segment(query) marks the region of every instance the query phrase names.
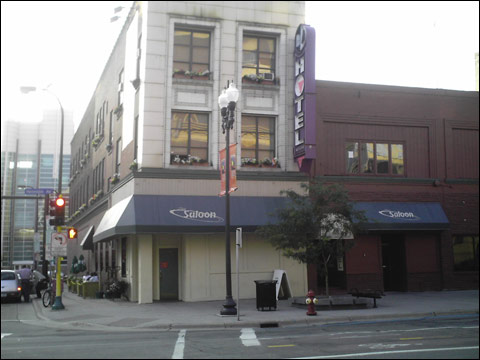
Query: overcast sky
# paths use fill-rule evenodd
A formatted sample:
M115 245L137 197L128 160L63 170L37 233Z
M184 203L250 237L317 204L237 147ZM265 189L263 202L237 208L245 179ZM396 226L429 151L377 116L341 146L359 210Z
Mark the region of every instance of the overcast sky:
M306 1L306 23L316 28L316 79L460 90L475 90L475 71L474 54L479 51L479 2L326 2L312 2ZM11 2L1 1L1 98L2 124L7 115L14 115L18 118L32 117L31 110L36 108L38 114L44 106L56 107L56 101L50 94L21 96L18 87L28 85L43 87L52 84L50 88L60 99L64 107L73 109L75 124L79 123L97 83L124 21L110 22L115 6L130 6L131 1L110 2L20 1Z

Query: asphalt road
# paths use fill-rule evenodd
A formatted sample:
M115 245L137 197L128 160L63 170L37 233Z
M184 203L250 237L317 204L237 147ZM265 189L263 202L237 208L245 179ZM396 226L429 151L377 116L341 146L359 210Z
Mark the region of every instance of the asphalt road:
M1 339L1 359L50 358L192 358L256 358L260 359L283 358L377 358L385 359L398 358L453 359L479 358L479 323L478 316L439 317L435 319L386 321L308 326L295 326L280 328L258 328L206 330L138 331L127 332L121 331L88 331L71 328L61 328L49 325L26 311L28 304L2 304ZM19 311L23 312L19 318Z

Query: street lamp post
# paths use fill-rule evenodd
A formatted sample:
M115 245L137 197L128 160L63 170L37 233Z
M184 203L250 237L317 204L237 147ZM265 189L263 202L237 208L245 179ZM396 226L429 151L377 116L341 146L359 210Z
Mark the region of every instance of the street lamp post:
M60 144L59 155L58 183L58 195L62 194L63 158L63 147L64 125L64 110L62 105L59 99L56 94L55 94L47 88L41 89L47 92L54 96L60 106L61 114ZM61 310L65 309L62 302L61 289L61 257L57 257L57 261L56 294L55 302L52 306L52 310ZM36 87L21 87L20 89L23 93L27 93L38 90ZM48 204L46 204L45 208L46 212L48 208ZM46 228L46 220L44 223Z
M229 194L230 186L230 168L231 164L230 155L230 129L233 129L235 108L239 97L239 91L232 82L226 91L224 90L218 99L218 103L221 110L223 134L226 134L226 172L225 176L226 180L226 187L225 191L226 203L225 238L226 254L226 299L223 308L220 312L221 315L236 315L237 313L236 304L232 297L231 272L230 236L230 198Z

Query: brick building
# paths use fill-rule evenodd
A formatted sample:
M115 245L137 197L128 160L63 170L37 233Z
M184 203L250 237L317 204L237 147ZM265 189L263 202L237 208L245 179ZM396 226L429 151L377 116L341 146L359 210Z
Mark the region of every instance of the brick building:
M358 288L371 288L398 291L414 291L452 289L477 289L478 285L479 190L478 186L479 164L479 111L478 92L469 92L316 81L317 158L312 172L321 179L344 184L351 197L372 221L355 240L355 246L332 269L333 286L342 291ZM309 287L322 287L317 278L316 265L309 267Z

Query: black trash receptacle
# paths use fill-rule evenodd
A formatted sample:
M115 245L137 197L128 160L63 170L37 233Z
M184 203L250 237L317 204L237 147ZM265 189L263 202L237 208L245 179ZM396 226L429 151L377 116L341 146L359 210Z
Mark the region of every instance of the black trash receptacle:
M264 308L268 307L270 311L273 307L276 311L277 304L276 297L276 286L277 280L255 280L256 286L256 306L258 311L261 308L264 312Z

